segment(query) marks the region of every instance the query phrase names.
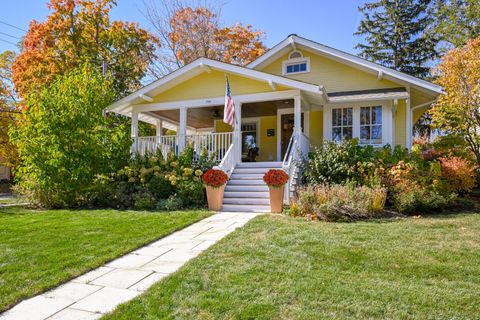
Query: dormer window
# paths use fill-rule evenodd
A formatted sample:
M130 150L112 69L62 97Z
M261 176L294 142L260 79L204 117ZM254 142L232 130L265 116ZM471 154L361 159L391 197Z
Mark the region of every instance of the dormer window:
M310 72L310 58L308 57L303 57L303 55L300 51L296 50L293 50L289 55L288 60L283 61L283 69L282 74L285 75L295 74L302 73Z

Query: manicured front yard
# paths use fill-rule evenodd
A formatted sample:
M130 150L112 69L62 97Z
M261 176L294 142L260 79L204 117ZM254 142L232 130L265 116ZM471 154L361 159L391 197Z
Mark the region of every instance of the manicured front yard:
M282 216L260 216L221 241L173 275L164 279L138 298L121 306L105 319L345 319L350 318L373 319L478 319L480 302L480 213L421 218L390 219L352 223L314 223Z
M105 210L61 210L41 211L16 208L0 209L0 312L20 300L46 290L137 248L145 244L169 234L209 215L207 211L163 212L144 212Z

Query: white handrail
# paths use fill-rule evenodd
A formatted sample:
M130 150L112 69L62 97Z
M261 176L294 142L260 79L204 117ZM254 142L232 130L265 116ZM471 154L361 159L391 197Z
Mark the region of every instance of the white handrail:
M282 169L286 171L289 175L289 180L287 185L287 189L285 193L284 202L289 205L290 201L291 193L293 193L295 188L295 181L300 181L300 162L304 156L308 155L309 149L309 139L306 135L301 132L294 132L289 142L285 156L282 165Z
M236 162L235 159L234 154L235 154L234 150L234 146L235 145L231 144L225 154L219 165L214 168L222 170L230 177L235 167Z

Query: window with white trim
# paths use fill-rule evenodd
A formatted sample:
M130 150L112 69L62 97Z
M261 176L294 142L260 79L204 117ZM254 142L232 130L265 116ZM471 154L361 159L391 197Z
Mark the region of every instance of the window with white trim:
M288 60L283 61L282 71L283 75L302 73L310 72L310 58L308 57L303 57L303 54L299 51L297 50L290 52Z
M378 145L382 144L382 106L367 106L360 108L360 143L368 145Z
M332 108L332 140L339 142L346 139L351 139L353 136L353 107L345 107L341 108Z

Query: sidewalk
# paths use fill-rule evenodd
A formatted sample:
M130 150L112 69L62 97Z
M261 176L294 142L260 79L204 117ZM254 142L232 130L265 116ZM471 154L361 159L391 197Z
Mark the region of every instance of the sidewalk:
M243 213L239 212L231 213L222 212L207 218L148 245L134 251L66 283L50 291L23 301L0 316L1 320L13 319L18 320L26 319L31 320L57 320L61 319L76 320L85 320L98 319L104 314L113 310L117 305L132 299L146 290L156 282L174 272L190 260L227 235L245 224L260 213Z

